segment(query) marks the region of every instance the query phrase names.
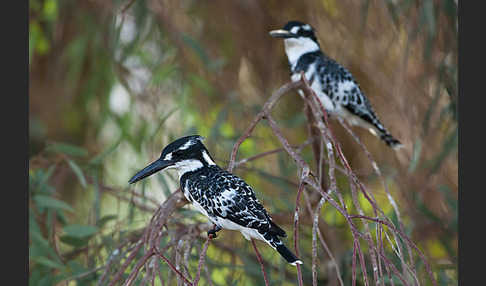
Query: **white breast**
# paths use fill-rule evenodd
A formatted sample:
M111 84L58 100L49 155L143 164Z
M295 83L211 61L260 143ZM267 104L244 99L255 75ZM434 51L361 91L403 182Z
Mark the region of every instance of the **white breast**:
M178 162L171 168L175 168L176 169L178 173L179 179L187 172L192 172L199 169L203 167L203 164L198 160L185 160L183 161Z
M284 45L286 54L290 63L292 67L296 64L301 55L312 52L319 50L319 47L316 42L315 42L309 38L303 37L297 38L289 38L284 40Z

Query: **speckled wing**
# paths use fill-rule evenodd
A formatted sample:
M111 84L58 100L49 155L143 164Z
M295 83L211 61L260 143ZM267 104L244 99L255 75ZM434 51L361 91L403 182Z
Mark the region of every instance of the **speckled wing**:
M347 111L357 116L377 129L378 133L386 133L386 131L380 122L371 105L360 89L359 84L354 79L351 73L345 68L330 58L322 58L319 68L321 69L323 78L322 91L328 95L335 105L339 105ZM353 124L360 124L357 122L350 122Z
M228 200L228 208L230 211L226 213L226 218L238 224L251 228L256 229L261 233L269 231L270 232L284 237L286 236L285 231L273 223L267 212L256 197L254 192L250 186L246 184L243 180L233 175L227 173L226 175L231 177L236 183L237 188L233 199ZM223 216L222 213L216 215Z
M364 127L384 140L390 146L394 148L399 148L402 144L390 134L383 126L368 100L360 89L359 85L348 70L332 59L328 57L321 51L316 51L302 55L295 67L291 67L291 74L296 75L304 71L307 78L323 104L330 114L336 114L347 120L350 124Z
M213 221L217 221L224 224L224 220L228 220L242 227L254 229L261 233L271 232L279 236L286 236L285 231L273 223L267 212L256 197L253 189L240 178L217 167L213 167L213 171L199 174L200 177L196 180L188 180L195 182L190 189L194 190L191 197L198 202L207 212L208 217L213 218ZM225 225L220 226L226 229Z
M214 223L222 229L239 230L248 241L253 238L265 241L292 265L302 264L302 261L295 256L283 243L279 237L286 237L285 231L273 223L267 212L257 199L254 192L251 187L238 177L227 172L217 166L210 166L199 171L181 177L181 186L185 195L200 212L204 214Z

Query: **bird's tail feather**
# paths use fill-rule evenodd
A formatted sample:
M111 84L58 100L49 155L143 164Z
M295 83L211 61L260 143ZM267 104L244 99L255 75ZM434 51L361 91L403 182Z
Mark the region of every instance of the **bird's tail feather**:
M399 148L403 147L402 143L391 135L377 119L373 121L372 126L369 130L370 130L370 132L377 136L378 136L390 147L396 150L401 149Z
M285 237L287 236L284 230L277 225L272 221L270 221L270 231L274 233L278 236Z
M380 122L377 116L373 114L366 113L362 114L358 117L356 117L356 113L352 111L345 114L350 113L352 115L347 115L346 121L352 125L358 125L367 129L374 135L380 138L390 147L396 150L400 149L403 146L401 142L393 137L385 128Z
M387 145L396 150L401 148L402 147L403 147L402 143L398 140L394 138L391 134L387 133L382 133L380 136L380 137Z
M268 231L264 234L260 234L260 238L268 244L274 249L289 263L294 266L298 264L303 264L303 262L285 246L276 233L269 231Z
M298 264L303 264L303 262L298 258L282 243L278 244L277 243L276 249L283 258L289 263L294 266L295 266Z

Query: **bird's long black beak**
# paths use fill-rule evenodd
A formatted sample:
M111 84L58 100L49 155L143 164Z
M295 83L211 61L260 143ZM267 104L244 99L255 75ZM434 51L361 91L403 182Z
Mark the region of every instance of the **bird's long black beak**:
M286 30L280 29L276 30L273 30L269 32L270 36L274 37L275 38L289 38L296 37L296 35Z
M174 164L174 162L170 160L168 160L158 159L140 171L132 177L129 181L130 184L134 183L147 177Z

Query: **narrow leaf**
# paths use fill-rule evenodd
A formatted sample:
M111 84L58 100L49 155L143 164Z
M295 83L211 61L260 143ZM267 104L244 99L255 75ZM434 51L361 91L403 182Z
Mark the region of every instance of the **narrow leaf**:
M115 151L117 147L118 147L122 140L120 137L114 144L110 146L99 154L92 158L88 163L89 164L91 164L96 165L101 163L103 159L109 155L114 151Z
M86 149L76 146L70 144L62 143L52 143L47 147L47 151L55 152L60 153L64 153L64 154L73 156L82 157L86 156L89 153Z
M62 201L49 196L41 195L37 195L33 198L39 207L47 208L51 208L60 210L64 210L72 212L74 212L74 209L68 204Z
M63 230L66 234L67 235L76 238L84 238L90 236L94 234L99 230L96 226L86 225L82 225L72 224L74 225L69 225L63 228Z
M80 167L73 161L69 159L68 158L68 163L71 168L77 177L83 187L85 188L87 187L87 183L83 173Z
M117 219L118 216L116 215L107 215L103 216L97 223L97 226L101 228L102 227L109 221L116 219Z
M64 267L64 265L49 259L46 257L33 257L30 259L38 263L51 268L59 269Z
M421 141L420 139L417 139L413 147L413 152L409 167L408 171L409 173L413 173L418 165L421 153L422 146Z

